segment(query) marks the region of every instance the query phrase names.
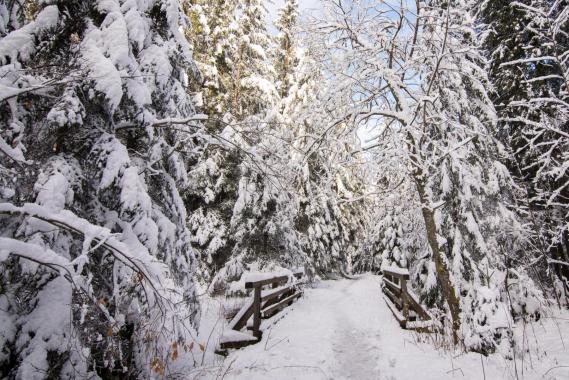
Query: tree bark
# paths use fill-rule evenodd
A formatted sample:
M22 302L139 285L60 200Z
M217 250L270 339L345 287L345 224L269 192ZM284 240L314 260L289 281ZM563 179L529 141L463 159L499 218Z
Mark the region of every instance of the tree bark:
M419 170L414 170L413 175L421 204L421 208L427 233L428 242L433 254L438 279L442 289L443 295L448 305L452 320L453 341L456 345L458 342L458 332L461 326L460 315L460 304L454 287L450 278L450 272L444 257L444 253L439 245L437 238L437 229L434 216L434 212L429 206L430 202L427 198L422 172Z

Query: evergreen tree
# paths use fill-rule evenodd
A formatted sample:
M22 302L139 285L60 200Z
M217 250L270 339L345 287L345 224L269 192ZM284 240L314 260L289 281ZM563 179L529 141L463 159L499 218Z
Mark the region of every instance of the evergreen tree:
M241 121L250 116L263 114L272 108L278 101L278 95L275 85L275 73L271 55L273 40L269 34L266 24L267 11L263 0L240 0L222 1L186 0L185 7L193 27L186 29L188 39L194 44L195 58L204 76L203 92L205 108L213 119L222 119L227 112L236 120ZM209 126L216 131L223 129L223 122ZM196 91L203 90L198 85Z
M467 347L484 352L492 351L500 341L500 333L507 325L491 325L494 315L502 309L507 301L507 278L515 274L507 269L524 261L522 247L524 231L515 214L509 209L512 191L512 181L508 170L501 162L501 145L492 137L496 116L488 95L488 85L481 58L477 52L473 27L463 15L469 9L461 2L433 2L425 10L425 17L435 21L426 25L420 44L433 53L434 59L426 62L423 90L426 96L433 96L436 100L423 104L423 135L408 138L411 145L413 172L421 204L431 206L422 208L428 233L437 234L429 238L438 279L444 291L446 281L451 282L455 298L460 297L460 310L465 311L462 315L462 333ZM452 276L446 279L441 270L445 265ZM537 309L537 298L527 310L531 313ZM455 324L458 316L450 307ZM429 178L426 177L425 167L438 169L429 169ZM492 268L493 276L488 275L488 268ZM511 229L505 231L505 224Z
M238 120L242 120L250 116L261 114L273 108L278 100L278 94L274 82L275 72L270 55L271 49L271 38L267 30L266 22L267 10L264 4L264 0L239 0L237 23L239 28L236 44L237 50L232 70L232 78L233 86L230 90L231 94L231 114Z
M238 54L237 40L239 32L236 16L238 0L186 0L183 4L191 22L191 27L186 29L186 36L193 46L194 57L203 77L203 83L195 84L193 90L202 94L204 104L202 109L213 119L221 119L230 110L232 99L231 92L234 87L233 73L235 69L234 65ZM218 130L224 126L219 124L213 124L214 130Z
M0 162L0 230L0 269L2 316L10 327L3 333L0 366L12 378L131 377L150 377L152 371L162 374L175 346L190 341L198 312L193 279L195 262L186 225L186 211L178 192L189 184L181 144L190 128L183 124L194 118L194 107L186 92L188 80L200 80L187 42L178 29L187 22L177 0L132 1L91 1L73 2L3 2L0 6L0 89L0 150L4 157Z
M265 152L271 133L278 136L280 131L271 124L270 111L276 106L278 98L274 84L274 71L269 53L273 46L265 25L266 10L262 1L208 2L195 1L187 8L193 23L198 25L198 34L191 29L188 34L193 41L199 66L206 75L204 103L214 119L206 124L211 136L204 141L207 147L202 154L197 156L190 171L191 185L185 196L190 215L188 223L192 233L191 238L201 257L203 279L210 282L215 276L213 287L221 290L230 282L239 279L249 264L256 262L283 262L287 252L284 247L294 250L294 244L282 228L286 223L286 213L279 207L289 193L276 191L273 166L278 165L272 158L277 152ZM211 44L216 47L212 59ZM255 151L265 151L261 155Z
M323 79L320 69L315 63L314 58L308 55L309 47L303 50L298 43L292 41L291 46L298 46L295 53L298 61L296 68L289 77L293 81L288 91L288 96L282 100L281 111L285 127L292 132L293 150L291 162L296 171L294 191L298 204L294 221L296 230L300 233L303 250L309 256L310 268L322 275L347 271L352 256L356 255L362 245L365 227L365 211L370 201L365 194L367 189L362 157L352 154L359 148L359 142L349 132L347 124L340 125L331 132L327 126L333 113L313 113L314 108L326 109L326 91L318 85Z
M294 76L297 71L299 60L295 35L299 15L298 10L298 4L296 0L287 0L282 8L279 12L279 17L276 23L276 26L279 32L278 39L278 45L275 57L275 66L278 92L281 98L286 98L293 83L295 81Z
M216 146L210 146L198 160L189 170L190 186L184 194L184 199L188 214L188 226L191 233L190 237L193 246L199 258L200 269L199 273L203 280L207 281L231 259L235 243L230 225L237 194L240 175L239 165L242 159L238 150Z
M403 252L401 248L401 241L403 238L403 229L401 221L398 214L393 210L389 210L386 214L383 220L379 223L382 227L381 235L383 235L381 241L383 246L382 261L382 266L383 268L394 266L402 268L408 268L408 263L407 252Z
M535 262L546 269L550 260L569 262L569 240L566 221L569 214L567 187L569 176L566 165L569 140L566 135L568 126L567 94L567 65L562 56L567 50L567 11L563 2L551 2L540 0L530 0L521 2L485 1L480 5L478 16L481 24L483 47L489 59L489 77L495 89L493 100L499 115L498 136L514 154L514 159L509 164L512 172L516 174L519 183L526 193L528 207L520 214L534 225L534 240L544 260ZM569 273L565 265L552 264L565 289L567 295Z

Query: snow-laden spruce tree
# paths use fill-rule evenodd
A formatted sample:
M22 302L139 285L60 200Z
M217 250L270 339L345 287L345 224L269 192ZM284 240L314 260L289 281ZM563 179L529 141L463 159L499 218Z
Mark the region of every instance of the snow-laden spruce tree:
M198 263L200 267L199 274L202 281L208 281L215 271L221 269L231 257L235 241L231 232L230 223L235 203L238 183L240 175L239 166L242 159L237 149L225 148L212 144L189 170L190 185L183 195L188 212L188 227L193 248L199 258ZM237 272L235 279L239 279L241 272Z
M236 42L236 55L233 62L232 73L233 86L230 91L232 95L230 113L239 120L266 112L274 106L278 100L278 92L275 85L275 72L270 54L270 47L272 43L272 39L266 27L267 11L264 0L239 0L237 18L238 32Z
M198 312L193 281L195 261L189 242L185 209L179 191L189 185L181 152L192 145L184 141L195 110L186 92L189 72L198 77L189 47L180 29L186 21L177 0L121 1L115 0L75 2L1 2L0 7L0 198L0 300L2 317L0 367L6 376L21 379L110 377L135 378L167 373L167 362L176 358L183 345L191 342Z
M234 86L234 79L235 61L238 54L238 42L239 28L236 20L238 0L184 0L183 5L191 23L185 31L186 36L192 45L195 59L203 78L203 83L196 83L192 88L203 93L204 109L211 118L222 118L225 113L229 111L232 99L231 90ZM217 129L223 127L218 125Z
M331 94L348 91L352 109L342 116L356 125L378 125L378 133L392 136L403 149L402 155L406 156L407 173L415 189L431 254L426 260L432 264L422 266L432 273L418 277L437 280L428 282L432 290L418 283L424 295L434 290L445 302L448 309L455 343L460 337L469 349L487 352L495 348L511 314L537 312L539 298L524 269L529 257L525 253L523 228L510 210L512 181L508 170L500 161L504 153L499 143L492 137L496 119L494 108L488 96L488 87L482 61L477 49L469 5L459 1L418 3L417 17L408 17L407 8L395 9L369 8L367 1L355 1L348 4L331 2L325 9L326 20L320 23L317 29L323 38L321 42L331 53L322 61L331 81ZM400 29L411 32L399 34Z
M276 265L289 268L304 266L305 261L299 246L299 240L293 225L296 204L291 185L294 175L289 165L290 144L287 137L286 128L271 118L253 120L249 118L248 124L227 125L218 137L227 143L210 147L207 154L191 169L189 176L195 180L184 195L191 215L188 221L192 234L191 238L202 259L204 280L212 281L211 290L217 292L227 288L228 283L239 280L243 273L249 270L268 270Z
M541 260L536 260L534 271L538 272L550 283L549 269L553 269L557 275L559 292L567 302L569 270L565 263L569 262L568 203L569 169L567 165L569 145L569 127L567 101L567 62L564 56L567 50L568 9L564 3L533 0L524 2L486 1L479 6L478 18L481 25L482 45L489 60L488 71L494 89L493 100L500 118L497 135L512 151L514 159L509 164L516 176L521 188L525 189L529 208L520 214L533 225L535 245L539 248Z
M408 253L401 250L401 240L404 239L402 222L399 215L399 210L392 209L387 211L383 218L379 223L381 227L381 243L383 247L382 258L382 268L387 268L393 266L403 268L408 268Z
M281 39L287 39L287 43L271 44L266 56L275 57L275 61L260 62L257 56L248 58L250 72L261 63L267 67L257 73L274 73L288 79L280 87L286 98L259 96L252 102L245 102L242 114L237 118L227 114L220 134L212 140L206 152L190 170L191 185L186 197L190 213L189 225L195 247L204 261L204 279L212 281L211 290L222 290L248 270L266 269L274 265L291 267L301 265L322 273L343 270L346 266L348 257L360 241L356 236L361 230L361 212L353 212L361 203L354 186L340 162L349 156L349 151L339 139L330 146L326 138L314 140L324 123L312 128L309 119L315 106L315 91L317 87L312 65L307 64L295 34L297 6L293 1L280 12ZM251 18L238 17L236 21L238 30L247 30L242 23ZM263 74L266 82L273 86L274 76ZM316 151L310 157L303 152L310 147ZM289 57L285 66L276 57ZM261 108L254 103L264 102ZM346 198L340 203L337 198ZM231 89L243 90L239 86ZM320 116L313 116L316 122Z
M277 37L278 43L275 55L275 67L277 82L277 88L281 98L286 98L295 80L294 76L297 71L299 63L298 51L298 39L296 35L298 26L299 12L297 0L287 0L284 5L279 11L279 16L275 24L279 33Z
M219 60L197 63L205 69L206 81L209 74L213 72L223 85L225 77L231 78L222 99L215 96L215 91L205 91L205 104L216 112L217 119L206 125L213 134L207 142L207 148L190 169L191 185L185 196L190 213L189 226L192 232L191 239L203 260L201 272L205 281L212 281L211 291L224 290L229 282L238 280L246 270L263 269L276 265L291 267L304 264L292 222L295 203L290 191L292 174L287 164L290 146L290 133L278 117L279 98L275 83L272 55L273 43L266 29L265 20L266 12L263 1L244 1L235 3L236 9L223 13L229 21L218 20L215 4L194 4L189 8L192 19L201 19L198 14L203 16L201 24L209 26L209 39L219 41ZM211 47L196 41L196 59L208 59ZM220 23L229 24L231 30L219 37Z
M189 181L190 185L183 195L189 216L188 223L192 243L199 258L200 269L199 274L203 281L210 280L215 271L219 270L230 260L235 242L230 226L240 175L240 164L243 159L238 147L231 141L225 141L223 135L227 122L236 120L229 112L234 98L236 63L238 55L238 44L239 26L237 22L237 11L238 1L212 1L192 0L183 2L185 11L192 23L185 29L186 36L193 46L193 56L203 78L203 84L198 84L193 88L201 94L204 108L212 121L206 125L208 129L216 138L203 141L204 150L196 155L188 168ZM237 270L229 279L239 279L242 270Z
M265 113L277 102L279 97L275 81L275 71L271 54L273 39L267 29L267 11L264 0L242 0L220 1L184 0L185 9L191 21L191 28L186 28L186 35L193 45L197 64L204 76L203 87L197 86L193 89L203 92L205 108L217 119L222 119L227 114L240 121L248 117ZM223 129L224 124L217 124L215 130Z
M312 154L306 154L306 150L314 141L308 137L315 132L314 122L309 115L308 108L314 109L317 102L317 84L318 72L312 71L315 67L300 45L298 37L295 33L298 26L298 5L296 1L287 1L280 11L276 24L279 31L278 42L274 53L279 92L283 97L279 104L282 126L291 133L290 158L289 164L294 171L291 176L294 186L295 201L297 205L294 220L294 228L299 234L303 251L309 256L309 266L312 271L321 274L340 270L346 262L345 257L341 249L342 244L341 227L339 223L340 211L336 202L337 197L334 190L334 175L330 169L328 161L323 167L323 156L316 152Z

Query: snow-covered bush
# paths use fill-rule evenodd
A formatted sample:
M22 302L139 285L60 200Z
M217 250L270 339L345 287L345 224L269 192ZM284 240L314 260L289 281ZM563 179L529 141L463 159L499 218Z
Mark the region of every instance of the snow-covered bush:
M403 268L408 268L409 263L407 255L411 253L407 251L402 251L401 246L401 241L404 237L403 232L403 228L399 216L391 210L389 210L381 222L382 228L382 235L381 243L383 247L382 258L382 267L389 267L393 265Z
M469 305L471 309L464 309L463 333L465 346L469 350L480 352L486 355L495 351L498 346L503 345L507 347L511 339L511 328L513 322L506 303L502 302L502 298L499 289L485 286L480 287L463 297L463 304Z

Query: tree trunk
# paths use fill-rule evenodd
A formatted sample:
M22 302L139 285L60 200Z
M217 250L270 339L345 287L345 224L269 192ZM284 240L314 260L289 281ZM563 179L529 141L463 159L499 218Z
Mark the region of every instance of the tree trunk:
M427 240L432 251L438 280L441 285L443 296L447 303L452 319L453 343L458 344L458 334L461 325L460 316L460 304L454 287L450 278L450 271L444 258L444 254L437 240L437 229L434 216L434 212L430 207L431 203L427 196L425 186L424 175L422 167L417 161L420 156L419 155L412 135L408 132L407 137L407 145L412 157L411 161L413 168L411 174L415 183L421 205L421 209L427 233Z
M430 203L427 198L423 179L420 171L414 170L413 175L421 203L421 207L427 233L428 242L433 254L438 280L441 285L443 294L449 308L452 320L453 338L454 345L458 343L458 333L461 324L460 317L460 304L454 287L451 281L449 269L443 256L444 254L437 240L437 233L434 212L429 206Z

